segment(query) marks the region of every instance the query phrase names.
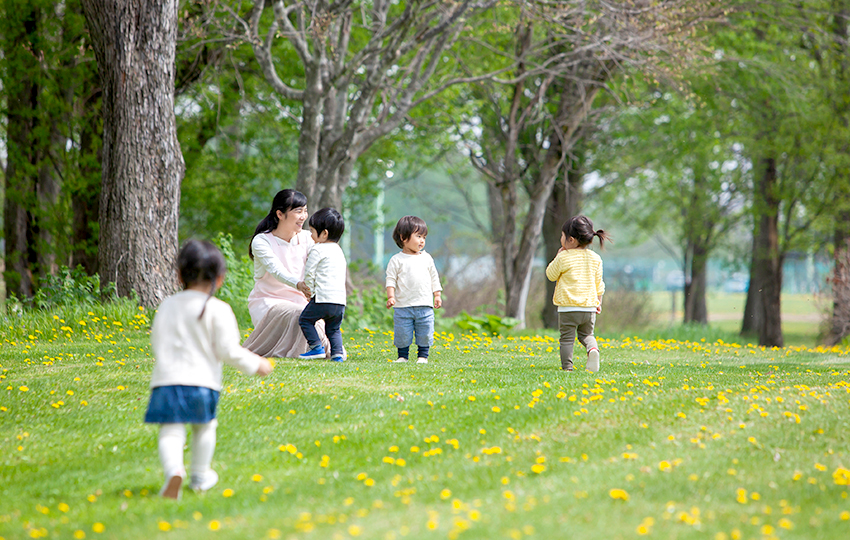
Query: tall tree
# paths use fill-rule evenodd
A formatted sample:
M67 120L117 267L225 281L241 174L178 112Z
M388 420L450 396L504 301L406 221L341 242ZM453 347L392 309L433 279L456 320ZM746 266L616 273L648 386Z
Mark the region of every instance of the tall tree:
M237 22L233 28L223 31L226 38L249 42L269 85L283 99L290 103L295 116L299 118L298 167L296 187L310 197L311 205L340 207L342 194L349 184L356 160L377 141L404 123L411 109L451 85L475 78L451 78L452 67L446 57L463 29L470 14L486 9L496 1L475 2L464 0L455 3L370 1L346 0L332 3L324 0L274 1L258 0L244 17L238 13L238 6L226 7Z
M616 74L624 70L649 69L668 53L688 51L684 37L692 32L695 22L713 13L710 2L640 1L627 5L593 1L563 0L556 2L522 2L514 16L513 41L518 62L503 85L488 83L477 86L474 91L481 106L480 113L467 120L474 124L483 119L483 128L465 130L474 140L469 142L472 160L490 184L493 231L506 291L506 315L524 321L532 261L537 253L546 208L558 178L563 178L567 157L578 140L579 130L592 110L594 99ZM520 200L528 200L521 208Z
M830 31L824 34L825 46L814 47L810 49L815 59L826 69L822 69L827 87L827 100L840 126L838 133L844 133L843 141L838 143L837 151L846 158L839 173L845 180L835 199L836 213L832 234L833 238L834 269L832 282L833 296L833 306L830 325L826 338L827 344L832 345L840 342L850 335L850 269L847 264L850 259L850 136L850 101L847 97L850 93L850 7L850 0L832 0L825 27ZM818 43L817 36L812 33L813 43Z
M178 20L178 1L82 0L98 66L103 90L103 147L99 264L102 279L116 283L118 294L128 295L135 291L143 305L154 306L175 290L177 285L174 263L177 251L179 188L184 172L184 163L178 142L174 109L175 57Z
M38 71L38 51L40 8L34 4L19 5L15 2L7 0L4 4L3 30L4 87L7 105L7 159L4 180L5 207L4 212L5 263L6 269L5 279L8 291L26 297L31 296L33 291L33 267L37 258L33 229L33 217L38 165L41 160L35 140L37 123L36 114L39 90L35 75Z
M725 58L719 86L728 99L747 119L739 133L743 140L743 153L752 164L751 216L753 228L753 244L749 287L741 333L756 333L762 346L782 346L781 309L782 268L787 252L799 247L807 249L812 243L812 228L829 216L846 180L842 179L840 163L843 158L836 149L847 140L835 111L829 109L824 76L833 69L813 61L801 61L821 46L811 35L824 35L824 15L827 2L816 2L804 9L788 4L765 4L737 19L734 28L717 34L716 40Z
M643 230L671 233L677 240L684 275L684 323L708 323L708 313L706 301L708 260L711 254L742 219L747 201L742 193L745 183L743 170L749 165L736 149L741 143L734 138L735 114L714 98L717 91L709 66L701 66L706 73L693 72L685 78L688 82L687 93L676 89L636 84L631 91L644 97L644 102L633 101L630 107L614 109L611 117L605 120L606 130L598 136L598 147L593 153L594 164L605 177L622 179L612 182L607 197L624 219L636 224Z
M98 108L98 83L92 55L87 49L87 37L79 0L69 0L65 2L6 0L2 5L0 40L4 86L0 89L7 104L5 111L9 156L6 178L5 222L7 270L6 275L10 291L22 297L29 297L38 286L39 280L54 271L58 264L71 265L81 263L91 269L86 258L96 241L96 231L87 226L92 220L85 213L86 205L81 203L92 189L92 171L98 170L99 123L92 112Z

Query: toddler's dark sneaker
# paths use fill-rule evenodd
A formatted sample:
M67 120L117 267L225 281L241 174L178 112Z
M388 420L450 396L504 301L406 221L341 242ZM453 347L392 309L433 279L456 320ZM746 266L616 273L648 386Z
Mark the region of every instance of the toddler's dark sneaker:
M333 362L342 362L344 361L344 357L341 355L336 355L331 358L332 363Z
M207 491L216 485L219 479L218 475L214 470L210 470L205 473L200 475L192 474L190 480L189 487L194 490L200 492Z
M299 359L309 359L324 358L325 356L324 346L320 345L316 347L303 354L299 355Z
M588 351L588 355L586 367L589 371L594 372L598 372L600 364L600 356L599 352L597 348L592 348Z

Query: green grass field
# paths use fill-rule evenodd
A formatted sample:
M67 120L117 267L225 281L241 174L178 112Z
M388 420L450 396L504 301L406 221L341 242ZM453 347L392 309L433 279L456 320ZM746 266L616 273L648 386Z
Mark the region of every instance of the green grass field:
M189 491L177 502L157 497L162 481L156 446L156 426L142 424L152 364L145 313L88 313L52 319L6 320L0 332L0 439L3 443L0 473L0 538L175 538L394 539L589 538L798 539L850 537L850 362L848 351L805 348L767 349L715 340L601 339L601 372L560 372L553 335L496 338L484 335L439 334L428 365L395 365L390 334L378 332L345 333L349 362L279 360L267 379L248 378L227 368L219 410L218 444L213 464L222 480L204 495Z

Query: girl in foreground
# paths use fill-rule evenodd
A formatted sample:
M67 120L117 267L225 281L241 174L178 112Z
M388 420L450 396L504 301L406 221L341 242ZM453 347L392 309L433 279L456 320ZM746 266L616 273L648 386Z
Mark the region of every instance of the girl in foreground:
M193 428L190 488L201 491L211 489L218 481L218 474L210 468L216 441L216 410L222 379L222 363L228 363L246 374L267 375L273 370L270 362L240 346L240 334L234 314L228 304L213 297L214 293L223 284L226 268L223 256L213 244L190 239L180 251L177 261L179 276L185 290L164 300L158 309L153 321L151 332L152 349L156 360L151 379L152 394L144 422L160 424L159 454L165 475L165 482L160 493L164 497L178 499L186 476L183 460L183 449L186 438L185 424L191 424Z

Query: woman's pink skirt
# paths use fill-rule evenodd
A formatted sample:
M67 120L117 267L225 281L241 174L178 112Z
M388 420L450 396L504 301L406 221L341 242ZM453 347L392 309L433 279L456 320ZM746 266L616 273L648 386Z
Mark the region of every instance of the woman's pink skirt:
M299 318L304 306L289 302L282 301L270 308L242 346L256 354L266 357L286 358L284 357L296 358L307 351L308 345L299 325ZM316 327L326 352L326 356L330 358L330 345L325 335L324 328L324 321L318 321Z

